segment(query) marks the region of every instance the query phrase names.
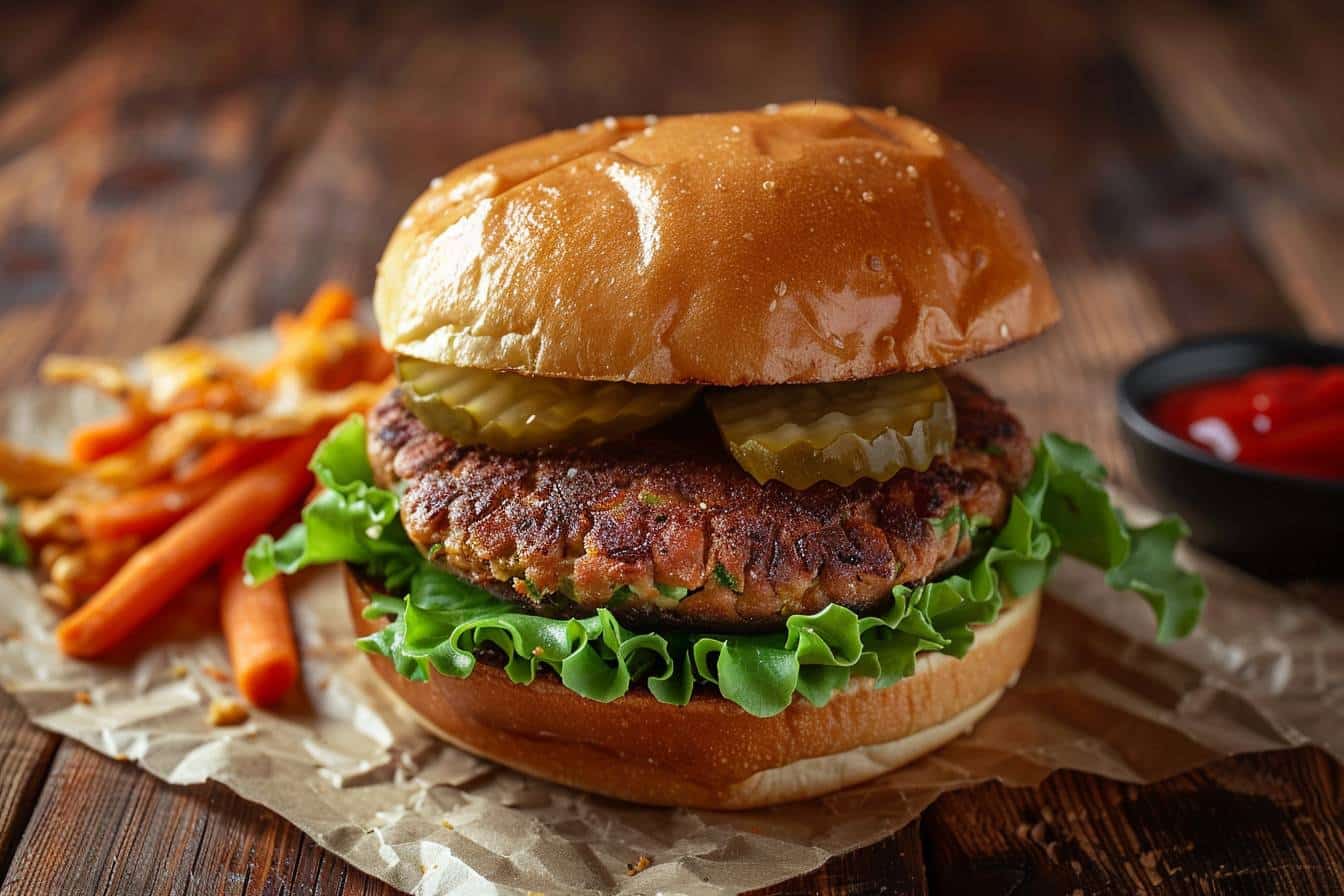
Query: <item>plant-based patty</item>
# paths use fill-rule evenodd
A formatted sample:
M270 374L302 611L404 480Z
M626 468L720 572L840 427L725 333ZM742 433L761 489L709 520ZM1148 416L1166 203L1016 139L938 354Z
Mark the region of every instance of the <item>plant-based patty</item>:
M775 481L759 485L735 463L700 407L636 437L597 446L513 454L459 445L423 426L394 392L369 413L369 455L380 484L405 483L401 520L411 538L433 561L467 579L547 612L584 614L605 605L626 622L750 628L778 626L782 617L839 603L863 614L884 609L894 585L924 581L953 566L972 549L962 520L996 528L1002 524L1012 495L1031 473L1031 451L1021 425L1002 403L963 375L945 377L956 407L958 433L954 450L923 472L905 470L883 484L866 479L845 488L824 482L800 492Z

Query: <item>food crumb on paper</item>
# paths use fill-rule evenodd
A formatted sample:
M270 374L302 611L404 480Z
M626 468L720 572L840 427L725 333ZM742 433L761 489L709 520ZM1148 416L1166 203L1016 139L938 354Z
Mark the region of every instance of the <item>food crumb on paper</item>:
M215 698L210 704L207 718L212 727L224 727L240 725L248 720L249 714L247 707L238 700L231 698Z
M445 830L452 831L455 829L452 823L446 819L440 821L442 826Z
M640 855L636 861L627 865L627 875L632 877L640 873L648 868L652 865L652 861L648 856Z
M85 690L80 690L73 693L72 698L76 704L87 706L92 704L92 699L90 693Z
M207 663L202 666L202 672L208 677L220 683L227 683L231 680L228 672L216 665Z
M171 677L177 680L185 679L188 675L189 671L186 665L181 663L177 663L171 668L169 673Z

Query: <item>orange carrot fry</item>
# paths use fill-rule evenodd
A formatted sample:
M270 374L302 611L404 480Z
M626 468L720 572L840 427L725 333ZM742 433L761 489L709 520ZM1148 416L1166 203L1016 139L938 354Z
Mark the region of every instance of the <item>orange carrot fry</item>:
M333 282L325 284L316 291L303 310L298 320L301 325L311 330L319 330L335 321L352 319L357 306L357 300L353 293L345 285Z
M88 658L102 654L132 634L233 547L265 531L274 519L302 498L313 481L306 465L322 433L295 438L277 456L235 477L193 512L134 554L115 576L81 607L61 622L56 631L58 647L67 655Z
M257 462L273 451L274 443L269 441L226 438L217 442L187 466L174 474L176 482L185 485L213 478L224 473L236 471Z
M108 540L131 536L154 536L164 531L204 502L227 483L230 477L262 460L274 451L275 442L227 439L217 443L173 482L155 483L115 495L105 500L82 504L76 511L76 519L83 537L90 540Z
M226 553L220 567L220 614L222 629L227 643L235 680L242 695L254 705L264 707L278 703L290 689L298 676L299 657L281 578L274 578L257 586L248 586L244 580L242 548Z
M379 382L385 379L393 373L394 365L392 356L381 345L375 338L366 341L360 345L355 355L355 363L358 367L357 374L352 378L356 381Z
M130 535L151 536L159 534L194 510L227 483L227 473L189 483L158 483L120 494L100 502L85 504L77 508L76 517L82 534L89 540L113 539Z
M352 319L357 309L358 300L348 287L338 283L327 283L317 290L297 317L281 312L273 321L274 329L282 345L277 356L257 370L253 378L255 383L263 388L273 388L292 351L289 345L296 336L306 333L317 333L335 322Z
M142 414L131 414L90 424L76 429L71 435L68 448L71 458L78 464L88 464L126 449L142 438L160 421L158 417Z

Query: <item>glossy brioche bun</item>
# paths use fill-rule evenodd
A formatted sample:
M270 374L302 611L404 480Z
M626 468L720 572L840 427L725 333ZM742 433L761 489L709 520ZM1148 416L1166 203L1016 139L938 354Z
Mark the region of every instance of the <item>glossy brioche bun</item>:
M951 365L1031 337L1057 321L1059 308L1021 208L1004 182L960 144L913 118L828 103L800 103L766 110L661 118L613 118L503 147L436 179L396 228L380 264L374 302L385 346L393 352L450 365L568 378L724 385L836 381Z
M881 690L861 679L818 709L800 698L778 716L757 719L719 696L699 692L684 708L660 703L641 687L607 705L583 698L545 674L527 686L513 684L501 669L480 662L466 680L431 674L429 682L412 682L400 676L386 657L369 655L376 673L434 734L460 748L527 773L576 788L639 803L721 809L758 807L817 796L859 783L910 762L968 731L1013 683L1031 651L1039 610L1039 594L1009 603L995 623L978 628L972 650L961 660L939 654L921 654L915 675ZM363 636L384 625L361 616L370 596L366 584L346 570L346 581L355 628Z

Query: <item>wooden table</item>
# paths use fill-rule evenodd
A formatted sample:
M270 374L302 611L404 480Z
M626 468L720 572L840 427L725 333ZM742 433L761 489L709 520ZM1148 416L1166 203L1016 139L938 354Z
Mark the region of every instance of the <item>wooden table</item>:
M610 113L673 113L817 96L896 106L946 127L993 162L1025 196L1066 310L1066 322L1035 343L977 366L1035 428L1057 427L1093 444L1124 483L1131 471L1117 441L1109 394L1116 370L1148 348L1186 334L1253 327L1344 334L1344 17L1327 9L1233 4L1224 8L1033 5L824 6L781 2L722 10L636 4L382 6L355 4L319 11L286 2L164 3L114 9L97 4L8 6L0 29L0 386L27 382L49 350L129 354L170 338L223 335L264 321L331 276L369 290L382 244L403 209L434 175L494 145ZM772 893L1323 893L1344 891L1344 775L1322 752L1304 749L1232 760L1141 789L1079 774L1057 774L1037 791L986 786L944 797L900 834ZM179 789L27 725L11 701L0 697L0 872L3 895L63 893L386 893L388 888L332 858L287 823L215 786ZM1043 821L1054 847L1022 834Z

